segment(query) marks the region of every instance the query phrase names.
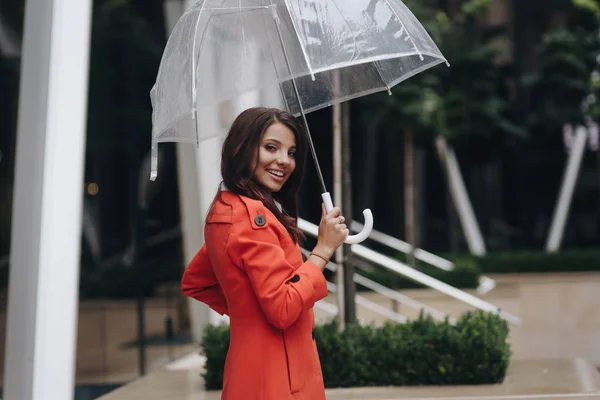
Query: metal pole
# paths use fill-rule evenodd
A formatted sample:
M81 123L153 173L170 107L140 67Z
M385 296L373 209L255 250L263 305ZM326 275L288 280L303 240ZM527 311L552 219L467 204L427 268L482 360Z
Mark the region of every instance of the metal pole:
M333 186L334 204L342 204L343 195L342 188L342 105L336 102L333 107L333 164L334 179ZM337 265L336 274L336 295L338 310L338 329L343 330L345 326L345 301L344 272L345 268L344 261L344 249L342 245L335 251L335 260ZM339 73L334 73L334 85L336 91L339 86Z
M414 268L416 267L416 261L414 255L415 248L418 246L416 234L415 192L414 153L414 135L412 126L408 126L404 131L404 164L405 182L404 186L405 218L405 236L406 240L411 246L410 250L407 254L407 263Z
M341 131L342 141L342 175L342 193L343 197L340 204L342 204L343 214L349 227L352 220L352 199L350 151L350 104L346 102L341 105L342 125ZM357 319L356 310L354 272L354 266L351 261L351 245L344 244L339 248L343 248L343 278L344 300L344 318L346 324L350 324L355 323Z
M26 0L22 57L12 222L7 325L4 366L3 400L72 399L74 394L80 252L88 82L89 46L92 4L90 0Z
M140 192L138 199L136 222L136 231L134 248L136 253L135 260L133 267L137 270L138 282L137 286L138 290L136 303L138 336L138 363L140 376L146 375L146 343L145 320L145 302L144 287L145 289L144 269L141 261L144 251L146 220L146 211L145 202ZM143 175L143 177L147 179L148 174Z

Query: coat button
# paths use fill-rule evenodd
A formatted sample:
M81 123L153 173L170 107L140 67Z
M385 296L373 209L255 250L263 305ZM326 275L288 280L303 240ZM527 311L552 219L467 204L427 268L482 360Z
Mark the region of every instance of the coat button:
M296 274L289 280L289 282L294 283L299 281L300 280L300 276Z
M266 223L266 218L264 216L260 215L255 217L255 222L257 226L264 226Z

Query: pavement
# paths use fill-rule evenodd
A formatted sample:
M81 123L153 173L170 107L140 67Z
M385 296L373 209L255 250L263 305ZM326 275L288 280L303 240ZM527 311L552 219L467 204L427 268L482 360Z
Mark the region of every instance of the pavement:
M339 389L327 389L328 400L390 400L394 399L413 400L441 399L448 400L487 400L551 399L556 400L579 399L600 400L600 375L594 367L582 358L574 359L534 360L515 361L510 364L504 383L496 385L445 386L351 388ZM220 400L220 391L205 391L201 376L203 359L194 352L161 369L99 398L101 400Z

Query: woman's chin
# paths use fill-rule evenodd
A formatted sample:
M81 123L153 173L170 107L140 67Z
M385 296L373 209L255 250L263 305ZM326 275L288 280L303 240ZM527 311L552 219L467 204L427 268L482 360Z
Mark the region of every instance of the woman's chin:
M268 190L271 192L275 193L280 191L285 183L285 181L283 182L278 182L273 179L269 179L267 182L263 182L263 186Z
M282 189L283 185L269 185L271 186L267 186L267 188L270 192L275 193L279 192Z

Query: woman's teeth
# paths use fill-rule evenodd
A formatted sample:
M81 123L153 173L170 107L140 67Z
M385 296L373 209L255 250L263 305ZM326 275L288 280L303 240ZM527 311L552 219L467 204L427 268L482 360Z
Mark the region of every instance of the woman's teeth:
M268 170L266 171L269 172L269 173L278 177L283 177L284 175L284 173L280 171Z

